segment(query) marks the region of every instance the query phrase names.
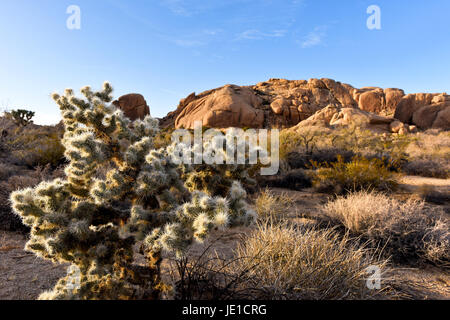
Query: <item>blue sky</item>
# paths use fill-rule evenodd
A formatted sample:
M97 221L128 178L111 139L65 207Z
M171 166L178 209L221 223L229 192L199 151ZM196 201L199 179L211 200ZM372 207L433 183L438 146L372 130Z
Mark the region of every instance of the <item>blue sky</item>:
M228 84L248 85L274 78L301 79L328 77L360 87L365 86L398 87L408 92L450 92L450 24L448 19L450 0L423 1L419 0L349 0L341 1L329 0L121 0L1 0L0 5L0 108L25 108L36 111L36 123L56 123L59 119L59 111L50 98L50 93L69 87L77 90L86 84L98 89L104 80L110 81L115 89L115 96L133 92L142 93L147 99L153 116L161 117L176 107L180 99L192 92L198 92ZM81 10L81 30L70 30L66 27L67 7L76 4ZM369 30L365 24L369 16L366 11L370 5L378 5L381 10L381 30Z

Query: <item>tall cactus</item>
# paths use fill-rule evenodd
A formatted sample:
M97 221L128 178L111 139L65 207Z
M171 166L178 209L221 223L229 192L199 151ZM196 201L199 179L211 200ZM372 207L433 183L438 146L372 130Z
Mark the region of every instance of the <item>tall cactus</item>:
M61 111L65 127L65 131L62 142L66 149L65 155L70 162L65 169L66 178L42 183L35 187L11 193L12 208L31 229L31 236L25 248L41 257L59 263L70 263L67 275L58 282L52 291L43 293L40 299L150 299L159 297L161 285L159 266L161 262L161 253L166 250L182 255L193 241L203 241L212 229L250 223L255 215L245 202L246 194L238 181L232 182L228 193L223 197L198 191L189 191L181 177L180 167L171 160L172 148L154 150L153 139L158 130L158 121L148 116L143 120L130 121L112 103L112 88L109 83L105 83L102 91L94 92L88 87L80 89L85 98L77 98L71 89L67 89L64 95L52 94ZM147 268L133 264L133 246L142 239L141 251L147 258ZM102 174L102 168L108 168L106 174Z

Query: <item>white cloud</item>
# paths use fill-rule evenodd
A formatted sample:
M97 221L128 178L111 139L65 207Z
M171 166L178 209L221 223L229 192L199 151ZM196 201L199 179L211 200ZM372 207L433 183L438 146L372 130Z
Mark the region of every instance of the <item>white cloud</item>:
M192 12L186 8L186 4L184 0L163 0L162 3L165 6L173 13L177 15L184 16L188 16L192 15Z
M286 36L287 30L275 30L271 32L266 33L259 31L261 30L253 29L249 29L237 35L236 40L260 40L266 38L277 38Z
M301 43L302 48L308 48L313 47L319 45L323 43L323 40L326 35L327 26L320 26L320 27L316 27L313 31L309 33Z

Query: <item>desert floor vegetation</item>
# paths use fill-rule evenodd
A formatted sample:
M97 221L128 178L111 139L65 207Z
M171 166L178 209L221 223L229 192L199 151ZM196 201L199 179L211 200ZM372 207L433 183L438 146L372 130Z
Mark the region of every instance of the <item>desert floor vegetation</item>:
M394 199L383 193L360 191L332 200L324 206L324 214L333 222L341 225L352 234L359 235L372 242L372 246L381 248L394 259L398 261L409 261L413 259L422 259L438 265L448 267L450 262L450 223L444 211L439 207L427 205L424 201L410 198L406 201L401 201Z
M195 239L186 249L175 225L171 224L160 233L167 243L184 247L177 252L161 251L159 256L154 256L158 270L158 298L187 300L196 299L220 300L241 299L450 299L450 236L449 167L450 137L448 132L433 130L405 135L378 135L356 127L343 129L308 128L297 132L286 130L281 133L281 172L275 176L250 178L243 167L229 169L193 167L180 175L189 193L174 192L179 196L188 196L178 213L198 212L198 208L222 207L221 197L228 198L227 203L255 218L255 224L241 226L237 215L234 223L218 211L213 220L204 215L194 221ZM67 264L54 265L23 250L31 231L11 209L10 194L19 190L41 190L51 182L65 180L68 162L64 154L68 142L61 144L62 126L38 126L32 123L20 127L9 119L0 118L0 122L8 132L0 143L0 299L17 299L56 298L55 293L71 299L63 291L61 279L65 281ZM143 249L150 238L137 236L132 244L126 246L133 258L132 270L143 270L148 264L149 255ZM152 215L142 207L134 206L128 233L144 234ZM121 167L111 161L92 171L92 179L98 182L118 177L115 172ZM153 132L154 149L170 149L172 128ZM368 269L375 266L382 271L382 288L373 291L367 287ZM140 199L150 205L168 209L168 192L162 192L161 197ZM81 236L88 231L81 222L66 227ZM129 208L130 202L113 200L121 211ZM161 154L156 154L162 162L147 163L141 168L163 165ZM94 297L114 298L97 290ZM241 178L244 189L236 186L232 180ZM139 279L128 279L133 287ZM143 177L139 182L150 186ZM237 226L231 231L223 226ZM135 150L142 159L137 143ZM144 122L141 130L147 130ZM248 202L242 201L248 195Z

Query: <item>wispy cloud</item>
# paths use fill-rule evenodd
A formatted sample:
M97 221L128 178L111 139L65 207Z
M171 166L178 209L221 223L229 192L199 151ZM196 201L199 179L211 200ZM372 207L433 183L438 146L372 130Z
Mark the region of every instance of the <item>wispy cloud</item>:
M257 29L249 29L238 34L236 38L236 40L261 40L265 38L278 38L286 36L287 30L276 30L269 32L263 32Z
M310 32L300 44L301 44L302 48L308 48L316 46L322 44L324 39L326 36L327 26L320 26L315 28L312 32Z
M221 29L204 29L204 30L180 37L174 38L167 36L166 39L175 44L179 46L189 48L198 47L206 45L215 39L222 31Z
M163 0L162 3L165 6L173 13L177 15L184 16L190 16L194 13L193 12L187 8L185 0Z

